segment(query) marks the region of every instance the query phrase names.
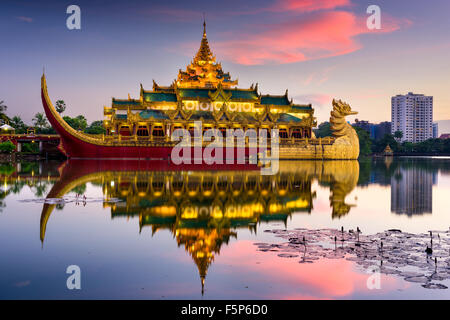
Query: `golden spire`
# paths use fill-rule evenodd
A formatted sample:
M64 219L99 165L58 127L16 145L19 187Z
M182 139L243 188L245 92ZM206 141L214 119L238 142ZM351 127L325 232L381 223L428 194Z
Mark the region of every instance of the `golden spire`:
M196 55L195 59L196 61L209 62L214 62L214 58L210 48L209 45L206 34L206 23L204 19L203 26L203 34L200 47Z
M206 38L206 24L205 15L204 15L203 30L203 38Z
M176 82L177 86L181 88L193 87L210 88L217 88L220 83L225 88L229 88L238 84L237 80L231 80L230 74L223 71L220 63L216 63L216 58L211 51L206 34L206 21L204 16L203 25L203 35L201 41L200 47L191 63L187 67L185 71L180 70Z

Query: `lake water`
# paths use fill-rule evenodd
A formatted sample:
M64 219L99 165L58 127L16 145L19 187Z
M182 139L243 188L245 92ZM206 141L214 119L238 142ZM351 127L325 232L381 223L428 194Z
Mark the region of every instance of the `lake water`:
M1 186L0 229L0 299L88 298L178 299L371 299L450 298L450 289L429 289L423 287L424 281L410 282L397 273L379 275L379 286L369 289L370 263L360 263L347 254L333 259L327 258L347 242L333 244L332 235L341 230L361 229L361 238L391 229L399 229L404 233L425 237L433 229L434 250L439 253L436 271L443 276L432 281L450 287L450 261L445 246L450 224L450 158L379 158L355 161L311 161L281 162L279 174L272 176L262 176L257 168L218 168L207 170L186 167L181 171L165 162L154 163L134 161L88 161L4 163L0 165ZM326 252L323 256L312 249L317 257L306 263L301 263L302 244L290 247L291 257L277 245L288 243L290 235L282 237L286 229L295 231L299 237L320 238L311 248L320 243ZM68 276L66 270L69 265L78 265L81 271L81 290L68 290L66 283ZM425 276L430 276L425 243L415 239L417 259L427 259L421 266ZM408 263L388 258L391 269L408 267ZM389 255L388 238L384 250Z

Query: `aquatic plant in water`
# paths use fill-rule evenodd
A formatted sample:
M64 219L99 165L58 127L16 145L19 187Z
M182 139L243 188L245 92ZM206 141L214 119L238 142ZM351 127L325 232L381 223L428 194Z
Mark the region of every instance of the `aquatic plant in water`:
M352 261L366 269L378 265L380 273L401 276L405 281L419 283L426 289L447 289L446 285L438 283L450 279L450 231L430 231L426 234L416 234L403 232L399 230L390 230L372 235L362 235L360 229L347 231L332 229L309 230L302 228L291 230L275 229L265 231L288 241L286 242L272 244L259 242L255 244L261 252L276 252L280 258L300 258L299 263L312 263L320 259L344 259Z

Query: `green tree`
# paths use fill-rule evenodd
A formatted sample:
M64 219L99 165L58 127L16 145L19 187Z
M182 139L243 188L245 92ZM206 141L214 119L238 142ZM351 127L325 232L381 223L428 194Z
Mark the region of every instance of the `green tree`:
M7 109L7 107L2 99L0 102L0 119L3 120L4 123L8 123L9 122L9 118L7 117L5 113Z
M3 153L12 153L16 148L16 147L12 142L8 140L9 141L7 141L0 143L0 152Z
M318 129L314 130L314 132L317 138L321 137L321 138L325 137L330 136L332 135L332 131L330 127L330 123L328 122L322 122L318 127Z
M32 120L34 125L34 126L38 128L38 131L41 131L49 128L49 124L46 117L43 113L37 113Z
M366 156L371 154L372 152L371 145L372 147L372 141L368 132L365 130L359 127L354 127L359 139L360 151L360 156Z
M394 134L394 138L398 141L400 141L403 137L403 132L399 130L397 130Z
M22 144L22 152L25 153L37 153L39 152L39 148L38 143L34 142L27 142Z
M5 105L3 100L1 100L0 103L0 112L2 113L6 112L7 108L7 106Z
M10 125L16 129L16 133L26 133L27 127L23 121L20 116L17 115L10 119Z
M72 189L71 192L73 192L79 194L85 194L86 192L87 187L86 184L82 184L82 185L77 186Z
M414 150L415 145L413 143L406 141L401 144L401 146L400 151L403 152L411 153L415 151Z
M393 151L397 153L397 152L401 151L401 148L399 144L392 134L386 134L383 138L379 140L374 142L372 146L372 152L375 153L379 153L383 152L387 145L389 145Z
M104 127L103 126L103 121L99 120L100 121L94 121L83 131L89 134L104 134L106 131Z
M63 118L70 126L76 130L81 131L85 130L87 126L87 121L85 117L81 115L78 116L74 118L72 118L68 116L64 116Z
M66 107L66 105L64 101L62 100L57 100L55 104L55 108L58 113L61 114L65 111Z

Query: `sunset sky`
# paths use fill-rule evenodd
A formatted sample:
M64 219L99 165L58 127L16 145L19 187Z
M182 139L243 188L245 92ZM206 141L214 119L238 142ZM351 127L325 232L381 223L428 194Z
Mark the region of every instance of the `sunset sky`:
M64 1L2 0L0 6L0 38L2 42L0 53L0 101L4 100L10 116L19 115L28 123L35 113L43 111L39 93L41 76L44 66L50 95L53 100L64 99L68 107L66 113L72 116L83 114L91 121L103 118L103 106L109 106L112 98L139 97L139 83L151 90L153 78L158 84L167 85L174 80L180 68L185 68L199 47L202 33L202 13L206 14L208 40L223 69L239 80L239 87L247 88L258 81L261 93L283 94L287 88L296 103L312 103L319 122L328 120L332 97L348 101L359 113L358 118L375 122L390 121L390 96L409 92L422 93L435 96L434 120L450 120L450 61L449 57L450 41L450 2L446 0L423 1L419 0L372 1L339 0L157 1L130 0L121 2L93 0L87 1ZM66 7L75 3L81 7L81 30L68 30L66 26ZM373 4L380 6L382 15L381 30L372 31L366 27L367 7Z

